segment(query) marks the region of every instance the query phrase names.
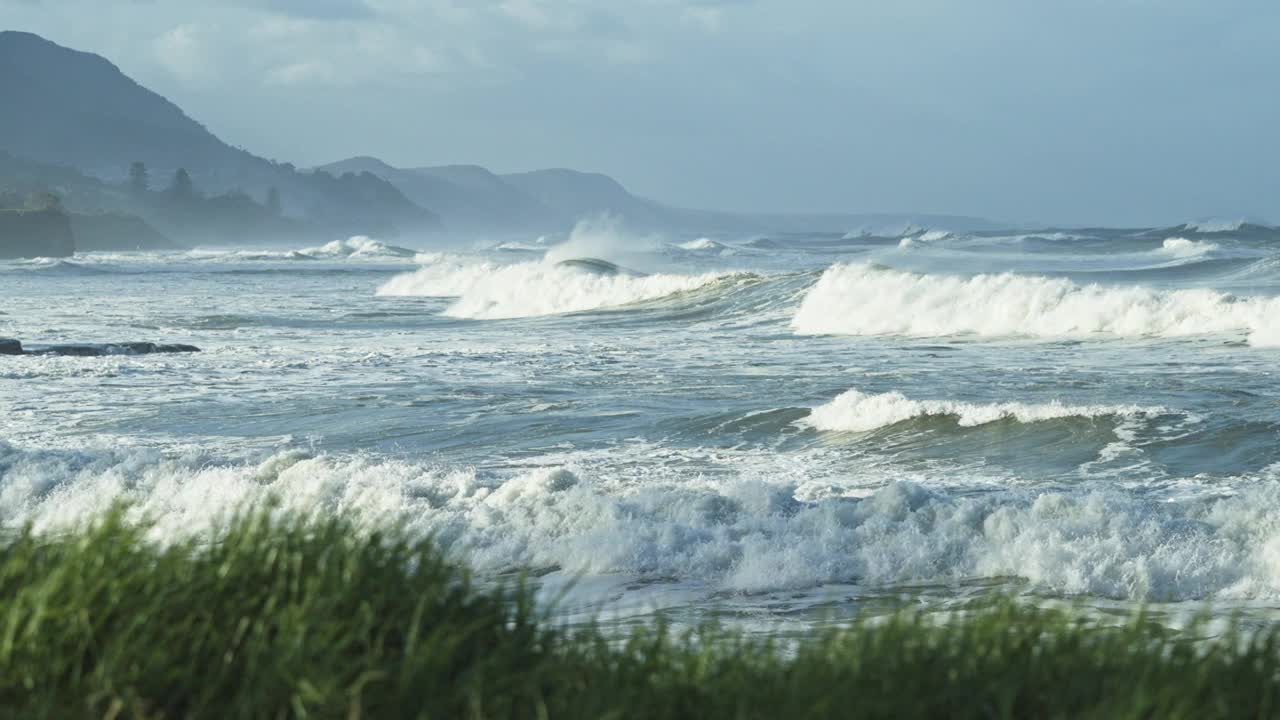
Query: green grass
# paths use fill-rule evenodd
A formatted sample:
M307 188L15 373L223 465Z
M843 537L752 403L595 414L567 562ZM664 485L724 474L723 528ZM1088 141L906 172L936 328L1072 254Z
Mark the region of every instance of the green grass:
M261 514L236 520L211 539L159 548L146 540L146 531L117 510L85 529L63 535L17 532L0 541L0 718L382 718L688 718L951 717L1243 718L1279 716L1280 654L1275 630L1244 637L1233 630L1214 640L1166 630L1138 616L1119 626L1099 624L1075 614L998 601L944 621L906 612L814 636L784 649L724 630L681 636L658 627L619 640L594 629L560 629L536 608L527 589L482 589L430 544L395 532L363 534L342 519L274 521Z

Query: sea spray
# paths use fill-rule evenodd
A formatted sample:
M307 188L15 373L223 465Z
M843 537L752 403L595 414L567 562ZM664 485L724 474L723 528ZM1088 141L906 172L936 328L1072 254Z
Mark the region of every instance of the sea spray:
M552 264L568 260L582 258L597 258L625 265L628 259L646 251L657 249L661 246L660 238L653 236L637 236L627 232L619 218L607 214L583 219L577 222L566 241L553 246L547 250L544 259Z

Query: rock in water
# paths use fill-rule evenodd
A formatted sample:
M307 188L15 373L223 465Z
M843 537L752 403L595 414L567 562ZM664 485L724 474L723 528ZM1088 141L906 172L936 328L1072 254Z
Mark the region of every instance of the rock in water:
M68 344L37 347L27 350L25 354L34 355L57 356L92 357L115 355L134 355L164 353L188 353L201 352L198 347L182 344L159 344L148 342L127 342L123 343L95 344Z
M21 342L15 339L7 338L0 338L0 355L19 355L23 354L23 348Z

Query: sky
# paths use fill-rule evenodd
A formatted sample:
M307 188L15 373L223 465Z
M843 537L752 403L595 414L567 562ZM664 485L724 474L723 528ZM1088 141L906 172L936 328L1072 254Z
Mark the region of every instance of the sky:
M638 194L685 207L746 211L956 213L1027 223L1143 225L1207 218L1257 218L1280 223L1280 3L1264 0L0 0L0 29L33 31L66 46L102 54L141 83L171 99L225 140L261 155L306 166L369 154L401 167L475 162L500 172L562 166L610 174Z

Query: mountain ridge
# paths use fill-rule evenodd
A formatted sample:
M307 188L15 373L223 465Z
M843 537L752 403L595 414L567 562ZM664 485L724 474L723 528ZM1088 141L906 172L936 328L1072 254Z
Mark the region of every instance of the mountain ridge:
M33 162L76 168L88 177L119 183L136 161L148 165L153 178L175 177L184 168L197 190L228 198L220 207L249 211L254 202L273 206L283 219L303 222L315 233L385 235L445 229L462 233L554 233L567 231L583 219L608 215L635 231L756 233L805 230L844 232L874 221L933 226L936 219L952 230L1004 227L980 218L918 214L823 214L738 213L680 208L635 195L610 175L560 167L499 174L476 164L397 167L376 157L358 156L308 170L269 160L228 144L170 100L136 82L105 57L64 47L32 33L0 31L0 83L7 88L9 104L23 111L0 113L0 151ZM103 207L71 208L78 211L138 212L138 203L120 199L121 184L102 189L78 183L88 196L106 199ZM214 229L238 228L227 241L243 240L238 231L252 226L241 223L214 223ZM180 233L182 224L169 217L146 217Z
M103 56L68 48L31 33L0 30L0 82L6 89L6 103L23 111L0 113L0 149L27 160L70 166L105 180L124 179L132 162L141 162L150 168L154 177L162 177L186 168L196 185L211 192L243 192L262 198L275 187L287 214L342 234L371 233L387 234L437 228L440 220L433 213L409 201L395 186L371 173L332 176L320 173L302 173L288 163L276 163L229 145L171 101L133 80Z

